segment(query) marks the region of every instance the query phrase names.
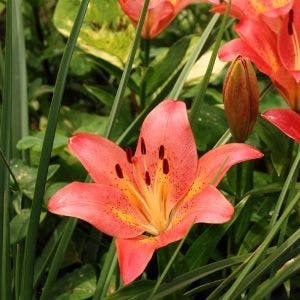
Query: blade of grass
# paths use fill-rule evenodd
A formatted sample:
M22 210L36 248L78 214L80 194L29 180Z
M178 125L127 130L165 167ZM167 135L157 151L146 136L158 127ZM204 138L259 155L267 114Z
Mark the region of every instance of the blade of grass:
M239 287L243 279L246 277L260 257L264 254L264 252L278 231L283 223L299 200L300 198L300 192L298 192L289 204L284 211L282 215L279 219L274 225L274 226L270 231L263 242L255 252L247 264L228 291L225 294L222 299L225 300L231 300L235 299L233 296L236 291Z
M110 139L112 131L114 125L116 121L116 117L120 108L122 104L123 97L127 86L131 71L133 62L138 48L142 29L145 19L148 7L150 0L145 0L136 31L136 33L133 41L128 59L125 66L117 92L110 114L105 136Z
M112 274L116 266L117 260L116 249L114 239L111 243L110 247L106 255L106 257L97 285L95 293L93 297L93 300L103 299L105 297Z
M196 45L189 59L185 65L176 82L173 88L168 96L168 98L174 99L178 98L185 82L191 70L197 59L208 39L212 31L220 16L221 15L215 14L210 21L203 32L199 41Z
M249 300L263 299L266 295L270 294L275 288L281 284L293 274L300 271L300 255L297 256L289 261L280 269L278 271L273 277L267 280L259 286L256 293L252 296Z
M20 157L20 153L25 161L28 160L28 151L22 151L22 154L16 148L17 142L22 138L28 135L29 130L28 125L28 111L27 88L26 58L22 16L21 11L22 6L20 0L12 0L13 19L12 42L12 53L13 57L12 64L12 114L14 117L14 122L12 122L12 153L13 157Z
M300 228L294 234L277 249L273 252L256 268L243 280L239 288L235 294L240 294L244 290L255 280L270 268L271 268L274 262L275 262L297 242L300 238ZM236 269L208 296L206 300L218 299L223 290L234 280L245 266L249 260L248 259Z
M35 289L43 273L48 265L50 260L53 256L55 251L57 248L62 236L64 231L68 224L68 219L64 218L59 224L54 231L52 235L48 241L41 254L36 261L34 271L34 289Z
M21 293L21 300L31 300L32 296L34 265L39 220L40 216L47 177L47 175L56 127L60 108L68 71L71 59L85 14L90 0L83 0L81 4L68 41L65 49L59 69L56 81L48 118L48 122L45 134L38 171L30 218L25 246L24 262L22 278Z
M195 128L195 123L197 122L199 111L200 111L202 102L206 92L207 86L208 88L209 81L213 68L217 55L218 50L220 46L225 29L226 24L231 5L231 0L229 0L220 26L212 52L212 54L206 71L203 79L199 87L199 91L193 100L193 103L191 108L190 117L190 121L192 128Z
M192 226L191 226L187 232L184 237L180 242L176 248L173 254L169 260L161 275L158 279L149 297L151 300L155 294L163 281L176 258L185 241Z
M66 226L65 226L63 234L60 241L56 252L52 261L46 281L43 288L42 295L41 294L40 300L45 300L50 299L51 291L52 286L57 276L60 267L65 255L68 246L75 228L77 223L77 219L71 218L72 219L68 219Z
M13 61L12 52L12 48L13 14L12 1L8 0L6 4L6 27L5 50L4 71L3 94L1 121L1 129L0 146L3 151L4 156L8 161L10 160L11 140L12 102L12 59ZM1 254L1 269L0 274L1 278L0 293L0 299L11 299L11 289L10 266L11 263L10 258L9 216L10 193L9 190L9 172L2 160L1 159L0 180L0 195L1 199L0 204L1 223L0 232Z

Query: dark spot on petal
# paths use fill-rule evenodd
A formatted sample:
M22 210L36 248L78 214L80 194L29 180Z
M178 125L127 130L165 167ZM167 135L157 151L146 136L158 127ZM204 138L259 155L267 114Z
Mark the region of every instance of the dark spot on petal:
M133 157L132 153L132 149L130 147L125 149L126 153L126 156L129 163L133 163L132 158Z
M148 171L146 171L145 176L145 181L148 186L151 184L151 179Z
M165 150L164 146L162 144L159 149L159 159L163 160L162 159L164 158Z
M288 33L289 35L293 35L293 28L294 16L294 12L292 8L289 12L288 28Z
M169 172L169 163L167 159L163 159L163 173L167 175Z
M123 172L119 164L116 164L115 167L116 172L117 176L121 179L124 178Z
M141 152L144 156L146 153L146 147L145 142L142 136L141 138Z

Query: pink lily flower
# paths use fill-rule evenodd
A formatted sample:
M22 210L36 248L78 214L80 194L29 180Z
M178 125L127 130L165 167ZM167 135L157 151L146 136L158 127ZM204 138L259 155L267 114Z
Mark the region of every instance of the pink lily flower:
M300 1L294 1L288 0L276 2L263 0L249 1L257 6L264 5L264 6L278 4L276 10L266 10L263 15L258 8L255 13L250 13L244 8L246 1L238 0L234 0L231 15L239 19L239 23L233 27L240 38L232 40L223 46L219 51L220 60L231 61L235 59L237 55L248 58L255 63L259 70L269 76L278 90L288 103L293 110L300 111L300 46L299 42L300 36ZM213 10L217 12L223 12L225 8L224 3L216 6Z
M131 150L124 151L117 145L106 139L96 135L85 133L78 133L69 140L69 149L80 161L90 174L95 183L87 183L73 182L59 191L49 200L48 207L49 211L60 215L77 217L88 222L104 233L116 237L116 244L121 276L124 284L128 284L139 276L143 272L156 249L183 238L193 223L223 223L229 221L232 216L234 209L230 202L217 190L216 186L231 166L243 161L263 157L259 151L246 144L230 144L219 147L206 153L198 160L194 138L188 121L186 108L184 102L169 100L165 100L152 110L145 120L142 126L136 150L134 157Z
M170 24L180 11L190 4L194 2L200 2L200 0L150 0L146 17L142 31L143 38L148 39L153 39L158 35ZM124 12L130 19L135 26L137 26L142 9L144 4L144 0L118 0L121 7Z
M267 111L262 114L262 117L270 122L285 134L296 141L298 143L300 143L300 115L293 111L288 109L272 109Z

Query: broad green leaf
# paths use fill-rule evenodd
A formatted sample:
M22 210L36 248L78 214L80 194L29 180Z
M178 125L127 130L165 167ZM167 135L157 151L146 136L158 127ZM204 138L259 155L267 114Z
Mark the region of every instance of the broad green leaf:
M10 225L10 244L14 244L18 242L24 238L26 236L29 222L30 213L30 209L23 209L20 214L17 215L11 220ZM42 222L46 215L46 212L42 212L40 218L40 222Z
M104 87L87 85L83 85L87 92L88 92L99 101L109 108L111 108L114 100L114 95L113 95L107 91Z
M212 51L208 51L200 57L193 67L188 76L186 82L189 85L198 84L199 82L204 76L210 60L212 53ZM211 80L220 75L224 69L227 64L228 63L222 61L217 57L215 61L215 63L212 72Z
M51 295L50 299L63 300L77 300L86 299L90 297L94 294L96 286L96 276L94 268L90 265L84 265L84 266L66 275L62 279L57 280L51 291Z
M78 40L78 44L80 48L88 53L103 59L118 67L123 68L129 54L130 48L130 42L133 38L135 29L131 24L126 16L122 12L117 1L113 0L91 0L86 15ZM80 0L75 0L71 1L67 0L59 0L56 7L54 15L54 24L61 34L69 36L80 2Z
M13 160L11 164L11 168L23 193L28 197L31 199L33 198L34 189L36 181L37 173L37 168L35 167L31 167L26 165L20 160ZM47 179L49 180L56 172L59 168L59 165L50 165L48 171Z

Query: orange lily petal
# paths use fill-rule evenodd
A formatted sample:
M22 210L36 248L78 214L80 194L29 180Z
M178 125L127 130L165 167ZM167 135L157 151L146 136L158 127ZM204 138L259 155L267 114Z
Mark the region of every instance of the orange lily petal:
M127 160L126 152L118 146L110 141L94 134L84 133L78 133L69 139L68 147L72 154L76 156L91 176L95 182L116 186L118 186L120 181L116 172L116 166L119 165L124 175L125 175L132 180L132 167Z
M116 239L116 243L120 272L122 280L125 285L135 280L138 276L142 274L146 267L149 261L150 261L157 246L157 240L153 237L142 236L132 239Z
M290 72L292 74L296 81L300 81L300 21L299 17L300 13L300 2L296 1L293 7L285 17L278 38L278 49L281 60L284 65Z
M128 238L137 236L144 232L143 224L147 224L143 217L135 207L131 205L119 190L110 186L101 184L73 182L57 192L49 201L48 206L48 210L53 213L61 215L79 218L88 222L101 231L109 235L124 238Z
M218 148L213 149L206 153L199 159L196 179L189 193L191 195L195 195L206 187L212 183L216 187L228 170L229 168L238 163L249 160L254 159L260 158L264 155L262 153L253 147L246 144L233 143L217 147Z
M264 118L270 122L274 125L280 130L288 136L296 141L296 142L300 143L300 115L293 111L289 109L272 109L263 113L262 116Z
M213 185L209 185L201 192L190 199L186 199L183 204L178 207L174 216L174 221L177 222L186 219L190 219L191 225L192 222L197 223L206 223L217 224L224 223L230 220L233 214L234 209L231 203L224 197L222 193L217 190Z
M158 165L162 163L162 159L168 160L168 174L167 178L168 182L170 208L180 199L185 195L193 181L196 172L197 164L197 155L195 143L191 128L187 116L186 108L184 102L169 100L165 100L152 110L145 120L142 126L135 156L144 172L146 167L150 175L151 183L155 182L155 177ZM163 148L163 153L159 150Z

